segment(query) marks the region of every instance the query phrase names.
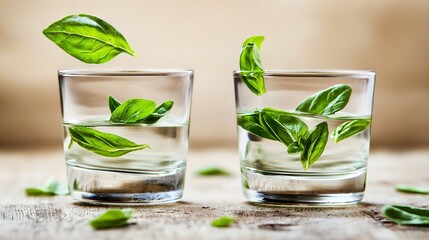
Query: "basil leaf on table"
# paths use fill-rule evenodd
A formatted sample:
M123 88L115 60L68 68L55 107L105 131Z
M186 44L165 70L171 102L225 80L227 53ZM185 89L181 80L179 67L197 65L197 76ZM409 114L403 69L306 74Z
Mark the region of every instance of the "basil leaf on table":
M137 144L129 140L119 136L113 134L101 132L87 127L77 126L73 126L68 128L72 140L82 147L99 155L110 157L118 157L134 151L141 150L150 147L146 144Z
M259 116L260 112L258 111L251 114L245 115L238 117L237 122L238 125L249 132L260 137L268 139L277 141L277 138L270 133L269 130L265 129L262 125L260 121Z
M332 132L331 136L336 143L343 140L347 138L358 134L364 131L369 127L371 123L371 119L363 119L359 120L356 120L348 121L340 125Z
M201 169L196 172L198 175L205 176L226 176L231 174L225 170L218 167L206 167Z
M259 96L266 93L264 78L263 76L264 72L260 56L259 50L264 39L264 36L255 36L248 38L244 43L240 55L240 59L239 63L241 72L240 76L242 80L249 89L255 94Z
M109 108L111 113L113 113L115 109L121 105L121 102L114 98L115 97L109 96Z
M174 103L173 101L169 100L156 107L154 110L149 116L138 122L141 122L147 124L152 124L156 122L161 118L167 115L172 108Z
M100 229L115 228L122 227L128 224L128 220L132 217L133 211L132 209L122 209L124 210L116 209L109 209L98 217L90 221L89 225L95 229Z
M408 206L392 205L386 205L381 210L382 214L389 220L398 224L405 225L415 225L429 227L429 209L424 208L420 208Z
M409 193L422 194L429 194L429 188L420 187L405 185L397 185L395 188L397 191Z
M86 63L98 64L108 62L119 54L122 53L126 53L132 56L137 56L137 54L133 51L124 37L121 33L108 23L97 17L84 14L78 15L71 15L53 23L44 30L43 34L70 55Z
M211 224L214 227L222 227L220 228L228 227L233 223L237 220L236 219L232 217L222 216L212 221Z
M304 143L304 148L301 154L300 160L302 164L304 170L308 170L321 156L326 146L329 135L328 125L327 122L321 122L312 130L307 138Z
M349 100L352 90L350 86L342 84L338 84L317 93L307 98L300 103L296 110L301 112L313 114L330 115L335 113L343 109L347 104Z
M117 123L136 123L141 121L147 117L152 114L155 109L156 105L154 101L143 99L136 99L132 98L134 99L129 99L123 103L114 110L111 115L110 121Z
M61 195L65 195L69 194L69 192L67 184L62 184L53 178L48 178L50 179L47 179L43 186L44 187L39 188L35 187L26 188L25 191L27 195L32 196L46 196Z

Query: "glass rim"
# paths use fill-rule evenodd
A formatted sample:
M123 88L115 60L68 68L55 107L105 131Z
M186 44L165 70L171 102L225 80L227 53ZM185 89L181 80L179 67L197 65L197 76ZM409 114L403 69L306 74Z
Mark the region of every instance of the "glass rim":
M61 69L57 71L59 76L192 76L194 71L187 69Z
M267 70L262 74L265 76L293 77L349 77L356 78L364 76L367 77L373 77L376 75L375 71L369 70L358 70L336 69L299 69L297 70ZM250 73L251 71L234 70L233 73L234 76L240 76L240 73Z

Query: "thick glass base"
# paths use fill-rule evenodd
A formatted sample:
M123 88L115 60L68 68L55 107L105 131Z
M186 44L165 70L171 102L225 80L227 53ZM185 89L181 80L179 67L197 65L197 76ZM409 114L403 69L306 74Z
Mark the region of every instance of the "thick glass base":
M261 172L251 168L242 167L242 178L244 195L252 202L274 205L344 205L357 203L362 200L365 187L366 169L362 169L351 173L341 174L328 174L310 175L282 174L265 172Z
M95 205L146 205L170 203L177 201L182 197L183 191L185 172L185 168L174 170L176 171L161 174L159 173L143 173L93 169L89 169L78 166L67 165L67 172L69 187L72 198L80 202Z

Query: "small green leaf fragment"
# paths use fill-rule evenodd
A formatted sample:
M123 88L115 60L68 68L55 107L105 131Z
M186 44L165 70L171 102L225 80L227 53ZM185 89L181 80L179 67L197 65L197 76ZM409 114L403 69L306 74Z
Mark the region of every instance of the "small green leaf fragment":
M395 188L397 191L409 193L422 194L429 194L429 188L405 185L396 185Z
M120 103L118 100L111 96L109 96L109 108L111 113L113 113L115 109L121 105L121 101Z
M126 53L133 56L138 56L131 48L122 34L111 25L98 17L84 14L78 15L71 15L55 22L43 30L43 34L70 55L86 63L95 64L106 63L121 53Z
M117 135L112 134L99 131L88 127L78 126L68 127L68 129L71 137L76 143L82 147L99 155L110 157L118 157L134 151L141 150L147 148L151 148L146 144L137 144L129 140L124 138Z
M229 227L232 223L236 222L236 219L232 217L224 216L222 216L212 221L211 224L213 227L224 228Z
M116 209L109 209L98 217L90 221L89 225L95 229L100 229L115 228L122 227L128 224L128 220L132 217L133 213L133 209L122 209L124 210Z
M371 120L369 119L361 119L357 120L354 120L345 122L337 127L332 133L331 136L336 143L341 141L345 139L358 134L366 130L371 124Z
M202 176L227 176L231 174L227 171L221 168L217 167L205 167L207 168L203 168L197 171L196 174Z
M353 89L349 86L344 84L338 84L326 89L316 93L302 101L296 109L298 111L311 114L318 114L327 116L335 113L343 109L347 104L350 98Z
M53 178L48 178L45 182L43 186L39 188L35 187L26 188L25 191L28 196L48 196L61 195L65 195L69 194L69 190L67 184L62 184Z
M304 148L301 154L300 160L302 164L304 170L308 170L321 156L326 146L329 135L328 126L327 122L321 122L311 131L309 135L306 139L304 143Z
M382 208L381 211L384 217L385 217L389 220L398 224L405 225L413 225L425 227L429 227L429 209L409 206L391 205L387 205Z

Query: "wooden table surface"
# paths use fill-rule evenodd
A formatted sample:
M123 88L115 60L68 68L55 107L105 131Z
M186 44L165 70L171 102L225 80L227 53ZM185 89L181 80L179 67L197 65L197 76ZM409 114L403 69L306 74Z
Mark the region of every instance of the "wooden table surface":
M388 204L400 204L424 207L429 207L429 195L422 195L401 193L394 190L395 184L412 184L429 187L429 150L419 150L403 152L394 152L382 150L372 152L370 157L367 187L364 199L361 203L345 207L270 207L254 205L247 203L241 192L238 155L235 149L207 149L203 150L192 150L189 155L184 197L180 202L166 205L134 208L135 212L131 225L124 228L99 231L93 230L88 224L89 220L103 212L107 207L86 206L76 203L68 196L42 197L27 197L24 192L25 187L42 185L45 179L52 176L65 181L65 168L62 150L18 151L0 151L0 239L146 239L297 239L429 239L429 228L408 227L396 225L384 219L379 212L382 206ZM232 171L234 175L227 177L203 177L194 175L198 168L215 165ZM239 220L229 228L220 229L209 226L212 220L222 215L233 216Z

